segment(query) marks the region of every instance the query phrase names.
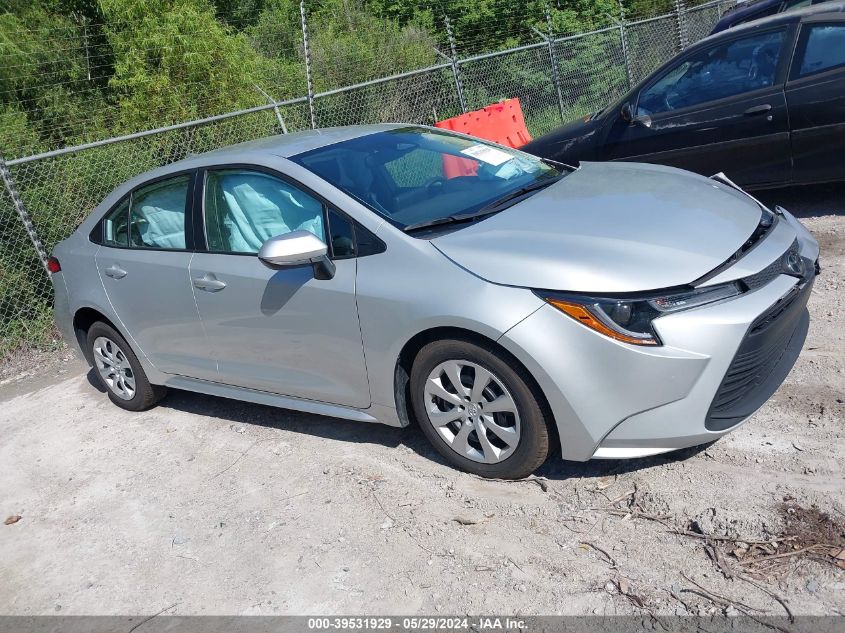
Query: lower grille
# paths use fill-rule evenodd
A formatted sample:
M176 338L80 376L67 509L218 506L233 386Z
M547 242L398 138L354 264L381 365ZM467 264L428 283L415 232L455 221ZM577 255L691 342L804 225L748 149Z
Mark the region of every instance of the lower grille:
M793 291L780 300L754 321L739 348L713 400L704 426L711 431L723 431L739 423L763 404L775 391L789 372L799 354L805 338L809 320L805 309L814 280L810 279L799 283Z

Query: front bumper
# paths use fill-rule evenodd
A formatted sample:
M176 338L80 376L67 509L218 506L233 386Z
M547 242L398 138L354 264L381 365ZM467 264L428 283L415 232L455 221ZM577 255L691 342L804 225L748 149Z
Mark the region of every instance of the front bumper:
M653 349L619 343L581 325L551 306L545 306L506 333L500 342L516 355L536 377L550 404L559 431L563 459L583 461L593 458L626 458L647 456L711 442L741 424L774 393L793 365L805 340L809 320L806 307L816 272L811 265L803 280L780 274L765 285L735 299L661 317L653 323L664 345ZM798 237L802 256L815 263L819 246L794 219L788 216L793 238ZM779 250L768 259L772 262L783 253Z

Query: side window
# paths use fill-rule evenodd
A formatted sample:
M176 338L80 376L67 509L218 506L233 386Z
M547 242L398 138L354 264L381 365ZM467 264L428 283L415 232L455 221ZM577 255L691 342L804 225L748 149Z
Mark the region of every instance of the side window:
M125 247L129 246L129 232L128 223L129 197L119 204L109 215L104 218L103 225L103 238L106 245Z
M190 177L185 175L154 183L136 190L132 193L129 217L129 239L131 246L141 248L164 249L186 249L185 232L186 204Z
M655 114L693 106L772 86L775 78L785 33L781 30L742 38L715 45L696 53L668 71L650 86L642 91L638 104L638 115Z
M802 77L845 65L845 25L814 25L810 27L804 26L803 29L808 29L802 34L803 46L803 53L800 57L800 64L798 75Z
M207 244L210 251L229 253L257 253L268 238L298 230L308 230L325 241L325 233L323 225L323 206L321 202L279 178L257 171L234 169L209 171L205 187L204 210Z
M352 258L356 256L355 239L355 230L352 221L335 211L330 209L328 215L331 252L333 258L338 259Z

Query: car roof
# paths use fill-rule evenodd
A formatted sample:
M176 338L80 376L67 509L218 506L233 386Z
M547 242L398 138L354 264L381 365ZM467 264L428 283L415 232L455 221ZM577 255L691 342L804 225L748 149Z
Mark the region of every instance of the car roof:
M775 4L779 4L784 0L747 0L743 2L739 2L733 6L728 8L722 15L723 19L729 17L733 19L741 17L769 7Z
M715 41L723 37L729 37L747 31L782 24L832 19L837 21L845 20L845 2L841 1L827 2L791 10L737 25L700 40L696 45Z
M408 126L400 124L374 124L323 128L273 136L245 142L213 150L204 154L217 156L233 153L253 152L273 155L287 158L302 153L315 149L340 142L380 132Z
M77 230L84 232L90 230L89 224L95 222L91 218L100 216L102 210L110 208L130 192L150 181L166 177L170 175L216 164L262 162L262 159L275 158L288 158L308 151L340 142L394 129L408 128L410 124L398 124L394 123L323 128L267 137L223 147L207 152L190 156L186 158L142 173L122 183L108 194Z
M275 157L288 158L308 151L340 142L398 128L408 127L408 124L398 124L394 123L323 128L267 137L222 147L200 154L196 154L140 174L119 187L120 190L133 189L147 181L159 178L171 174L201 167L212 163L243 162L244 156L259 157Z

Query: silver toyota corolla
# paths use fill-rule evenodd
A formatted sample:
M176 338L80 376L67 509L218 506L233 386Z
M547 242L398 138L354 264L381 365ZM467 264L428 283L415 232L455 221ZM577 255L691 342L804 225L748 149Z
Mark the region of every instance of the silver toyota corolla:
M135 412L154 405L170 387L353 420L404 426L414 419L437 450L455 466L483 476L517 479L534 471L558 443L563 459L626 458L651 455L712 441L744 421L778 388L797 358L808 329L807 302L817 269L818 244L804 227L783 208L771 211L720 175L710 179L663 166L587 162L577 170L487 142L426 127L383 125L330 129L269 138L197 156L151 171L117 188L53 254L56 320L68 341L76 341L115 404Z

